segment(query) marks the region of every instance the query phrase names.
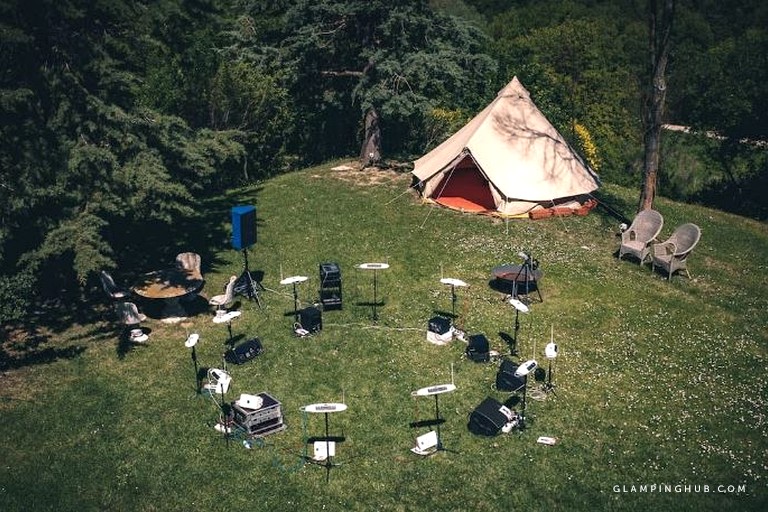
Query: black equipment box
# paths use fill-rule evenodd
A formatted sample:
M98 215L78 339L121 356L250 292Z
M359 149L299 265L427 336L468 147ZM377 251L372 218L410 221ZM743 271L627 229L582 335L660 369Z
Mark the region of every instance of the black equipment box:
M235 347L227 350L224 355L226 361L231 364L242 364L249 361L264 352L263 347L259 338L257 337L250 340L246 341Z
M451 328L451 319L439 316L431 318L428 322L428 331L438 334L444 334L448 332Z
M341 280L341 273L339 265L336 263L321 263L319 266L320 273L320 277L321 285L324 284L334 285L338 284Z
M325 310L336 309L342 309L342 287L341 272L339 264L330 262L328 263L321 263L319 266L320 288L319 292L320 298L320 302Z
M466 349L466 355L469 360L476 362L488 362L490 359L489 344L487 339L483 333L469 336L468 345Z
M509 360L503 360L496 376L496 390L501 391L514 392L524 388L527 382L527 376L518 377L514 375L519 365Z
M234 416L235 423L250 435L266 435L286 429L283 419L280 402L268 394L263 392L256 395L262 399L262 405L257 409L251 409L240 406L236 401L231 403Z
M509 420L505 414L501 412L503 406L500 402L488 396L469 416L468 430L474 434L486 436L493 436L498 435L502 428Z
M322 310L312 306L299 310L299 322L302 328L306 330L310 333L319 333L322 329Z

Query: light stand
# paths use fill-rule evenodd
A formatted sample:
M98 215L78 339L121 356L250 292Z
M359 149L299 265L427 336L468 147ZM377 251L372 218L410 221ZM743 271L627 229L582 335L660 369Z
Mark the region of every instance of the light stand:
M463 281L458 279L452 278L441 278L440 281L443 284L450 285L451 287L452 318L457 319L455 308L457 300L456 287L465 287L469 285Z
M435 402L435 420L436 426L437 444L436 451L444 451L445 449L442 442L441 434L440 429L440 425L443 421L440 416L439 407L439 403L438 399L440 394L434 394Z
M212 321L217 324L223 323L227 323L228 335L228 339L227 344L231 347L233 343L232 320L240 316L243 313L240 311L229 311L221 315L217 315L213 317Z
M193 362L195 379L195 392L198 396L201 393L200 388L198 361L196 353L196 345L199 339L199 335L196 333L192 333L194 334L189 335L185 343L185 347L191 348L191 358Z
M411 395L416 397L419 396L434 396L435 402L435 419L431 423L435 424L436 441L435 452L440 451L447 451L442 442L440 426L445 420L440 417L439 402L439 394L447 393L457 390L456 386L452 383L450 384L444 384L426 387L412 392Z
M221 412L223 419L223 431L227 449L229 446L229 442L232 431L232 422L230 419L232 412L231 407L226 400L226 395L229 385L221 385L221 392L222 399L221 408ZM229 379L229 374L226 362L226 358L222 356L222 368Z
M531 310L525 304L516 298L513 297L509 299L509 303L514 307L515 311L514 338L515 346L519 346L518 332L520 327L519 314L520 312L527 313Z
M558 353L558 349L557 344L554 343L552 334L551 341L545 346L545 356L548 360L549 365L548 372L548 377L547 382L544 387L545 391L550 392L556 396L556 394L554 391L555 385L553 381L553 362L556 358Z
M527 385L527 375L538 366L536 360L529 360L519 365L513 376L520 378L524 378L523 393L521 404L521 412L519 422L519 427L521 430L525 428L526 420L526 407Z
M377 296L378 285L377 280L377 270L381 269L383 270L389 268L389 264L385 263L364 263L359 265L358 264L358 268L365 270L373 270L373 294L372 313L373 321L376 322L378 321L377 304L378 301Z

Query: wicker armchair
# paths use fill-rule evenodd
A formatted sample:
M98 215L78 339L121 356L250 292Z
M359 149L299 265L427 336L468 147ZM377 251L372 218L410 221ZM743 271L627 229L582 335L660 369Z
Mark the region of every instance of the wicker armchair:
M653 268L659 267L666 271L669 280L676 271L680 270L684 270L689 279L690 275L687 269L687 260L692 251L699 242L701 234L700 228L696 224L686 223L677 227L669 238L665 241L661 243L653 244L652 249L652 264Z
M651 244L660 233L663 226L663 217L659 212L651 209L647 209L638 213L633 220L631 225L621 234L621 243L619 251L619 259L628 254L637 258L642 265L649 256Z

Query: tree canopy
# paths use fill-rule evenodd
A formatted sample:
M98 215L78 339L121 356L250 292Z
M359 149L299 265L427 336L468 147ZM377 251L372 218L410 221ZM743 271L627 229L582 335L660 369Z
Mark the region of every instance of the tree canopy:
M366 153L365 140L380 152L377 158L413 159L434 146L483 107L514 74L520 77L545 115L597 166L604 179L637 186L642 158L643 84L648 83L646 0L552 0L370 0L241 0L235 3L218 0L4 0L0 10L0 319L19 317L33 297L55 296L61 289L85 291L101 268L130 268L140 255L134 236L168 232L182 220L198 216L200 202L230 187L257 181L298 165ZM725 187L740 194L767 175L765 152L735 142L768 140L768 64L765 49L768 36L768 6L757 0L678 0L669 58L666 121L716 133L732 143L697 152L708 177L686 197L709 198L705 191ZM660 171L662 192L684 191L674 173L675 153L669 151Z

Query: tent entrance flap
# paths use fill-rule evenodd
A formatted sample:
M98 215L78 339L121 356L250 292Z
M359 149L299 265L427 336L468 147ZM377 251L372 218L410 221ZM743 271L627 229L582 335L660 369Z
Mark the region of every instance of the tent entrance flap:
M498 209L492 195L488 181L474 165L469 166L461 164L473 164L471 157L467 156L452 170L445 173L440 183L435 189L432 199L443 206L464 211L475 212L493 212Z

